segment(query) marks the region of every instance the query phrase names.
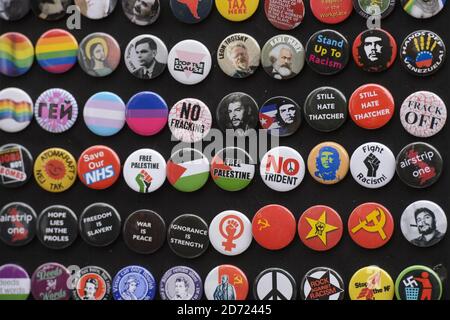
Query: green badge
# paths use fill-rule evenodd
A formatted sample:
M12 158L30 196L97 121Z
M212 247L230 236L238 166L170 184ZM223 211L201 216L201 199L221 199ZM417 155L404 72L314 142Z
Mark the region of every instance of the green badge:
M211 175L215 183L221 188L228 191L238 191L243 189L249 185L254 176L255 169L255 165L252 158L245 150L235 147L228 147L218 152L213 159L211 165Z
M402 300L440 300L442 295L442 282L438 274L429 267L418 265L414 265L403 270L397 278L395 284L395 291L397 299Z
M167 163L167 177L172 186L178 190L184 192L192 192L200 189L205 185L209 177L210 164L208 160L200 151L190 148L183 148L173 154Z

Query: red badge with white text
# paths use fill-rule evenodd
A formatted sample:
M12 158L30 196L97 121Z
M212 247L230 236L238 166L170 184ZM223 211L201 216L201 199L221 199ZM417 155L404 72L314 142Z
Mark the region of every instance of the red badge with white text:
M351 238L360 246L367 249L375 249L383 246L391 239L394 229L394 223L392 215L387 208L377 203L364 203L355 208L351 214L348 221L348 228Z
M307 209L300 218L298 226L298 231L300 238L304 245L315 251L324 251L329 250L337 245L342 238L343 230L343 224L340 215L333 209L327 206L321 205L317 205Z
M334 1L326 0L310 0L311 11L316 18L320 21L327 24L337 24L342 22L348 18L351 14L353 10L353 4L352 0L332 0Z
M108 147L99 145L97 146L93 146L85 150L81 155L78 162L78 175L83 184L92 189L100 190L105 189L111 186L116 182L120 175L121 169L121 165L120 160L116 152Z
M370 129L377 129L382 127L388 123L394 114L395 102L393 97L389 90L382 86L377 84L366 84L355 90L350 99L349 104L349 112L353 121L361 128Z
M286 208L280 205L267 205L259 210L255 215L252 221L252 228L253 236L256 242L263 247L269 250L279 250L288 246L294 239L296 231L296 221L294 215Z

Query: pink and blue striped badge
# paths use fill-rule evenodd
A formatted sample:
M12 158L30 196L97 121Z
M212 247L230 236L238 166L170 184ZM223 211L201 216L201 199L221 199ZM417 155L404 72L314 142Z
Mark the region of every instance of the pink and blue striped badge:
M145 92L141 92L133 96L129 101L126 108L126 121L130 129L137 134L144 136L151 136L157 134L164 128L167 123L168 115L168 107L163 98L154 92L147 91Z
M84 120L86 125L94 134L105 137L117 134L125 125L125 117L126 107L122 99L114 93L108 92L99 92L91 97L86 103L84 107L83 114Z

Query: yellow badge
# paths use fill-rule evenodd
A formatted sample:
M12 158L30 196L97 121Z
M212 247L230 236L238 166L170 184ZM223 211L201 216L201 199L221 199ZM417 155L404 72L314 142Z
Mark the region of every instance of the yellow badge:
M368 266L370 267L365 267L357 271L352 277L349 284L349 294L351 300L393 300L395 290L393 281L390 275L382 269L376 266Z
M217 9L222 16L228 20L237 22L245 20L249 18L255 13L257 9L259 4L259 0L215 0L216 5Z
M317 181L323 184L335 184L342 180L347 175L349 168L349 156L346 150L339 144L332 142L323 142L312 149L308 158L308 170L311 176Z
M76 161L72 154L65 150L60 148L51 148L42 152L37 158L34 165L34 174L36 181L40 187L47 191L57 193L68 190L75 182L77 175L77 166Z

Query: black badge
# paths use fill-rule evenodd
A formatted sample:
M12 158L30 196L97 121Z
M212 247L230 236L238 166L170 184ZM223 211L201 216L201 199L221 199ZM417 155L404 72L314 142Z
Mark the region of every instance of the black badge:
M33 11L38 18L50 21L54 21L62 19L66 16L68 7L73 4L73 0L60 0L56 1L52 0L33 0L29 2L31 2Z
M32 241L36 233L36 221L37 217L35 211L27 204L19 202L14 202L4 206L0 211L0 239L9 246L23 246Z
M305 102L304 107L304 112L306 121L311 127L319 131L326 132L330 132L338 129L345 123L348 113L347 100L344 94L337 89L330 87L322 87L316 89L310 93Z
M325 267L317 267L307 272L307 273L302 280L300 287L300 292L302 300L344 300L345 288L344 283L340 275L335 270Z
M116 240L120 234L121 228L121 219L119 214L115 208L105 203L96 203L87 207L80 216L79 225L80 234L85 242L93 246L101 247L108 246Z
M204 220L198 216L190 214L184 214L174 219L169 226L168 233L168 243L173 252L179 256L185 258L195 258L201 256L207 249L209 245L208 226Z
M7 144L0 147L0 185L10 188L18 187L24 185L29 180L32 175L33 163L33 159L31 153L23 146L16 144Z
M396 0L380 0L376 1L360 0L353 0L353 5L357 13L364 18L367 19L372 16L380 16L382 20L387 17L395 10Z
M427 76L435 73L441 68L446 58L446 48L444 43L440 36L431 31L421 30L412 33L406 37L402 44L400 55L402 63L409 72L415 75L422 76Z
M274 97L266 101L259 111L259 119L261 128L266 129L271 135L283 137L292 135L298 130L301 124L301 110L297 103L291 99L286 97Z
M170 7L174 16L180 21L189 24L193 24L198 23L202 21L208 17L212 10L213 4L213 0L204 0L200 1L196 0L170 0Z
M403 182L408 185L415 188L425 188L430 186L436 182L441 175L443 167L443 160L438 150L429 144L421 142L415 142L417 143L412 143L403 148L398 155L396 161L396 170L398 175Z
M255 280L253 288L255 300L295 300L297 295L297 285L295 279L286 271L282 269L278 268L268 268L259 274Z
M21 19L29 13L30 9L30 0L0 0L0 19L8 21L15 21Z
M43 245L51 249L63 249L68 247L76 240L78 233L78 221L74 212L70 209L64 206L54 205L43 210L40 215L37 222L37 236Z
M308 65L316 72L323 75L330 75L337 74L345 68L349 60L350 54L350 47L346 38L341 34L333 30L323 30L317 32L311 36L306 45L306 60Z
M258 122L258 116L259 110L256 101L250 96L244 93L239 92L235 92L224 97L219 104L216 112L217 122L220 129L237 136L247 136L250 132L251 129L256 129Z
M141 254L150 254L155 252L163 246L166 236L166 226L164 221L160 215L153 211L141 209L135 212L130 215L125 222L123 229L123 237L126 244L131 250Z
M396 59L397 53L397 45L395 40L391 34L384 30L380 29L369 29L358 35L353 44L353 57L358 67L367 72L381 72L391 67Z

